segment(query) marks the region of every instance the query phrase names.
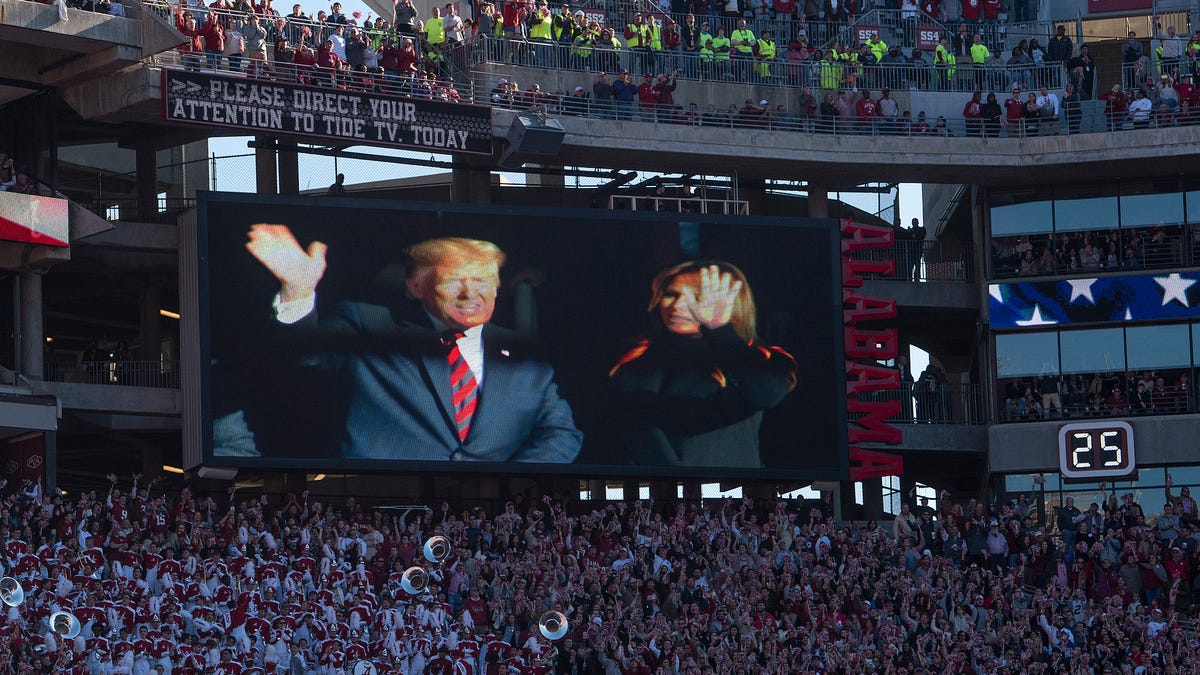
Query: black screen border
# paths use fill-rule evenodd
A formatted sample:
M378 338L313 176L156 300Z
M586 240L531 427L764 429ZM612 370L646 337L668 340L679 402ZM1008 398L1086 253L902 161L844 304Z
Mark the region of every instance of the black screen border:
M658 479L668 478L733 479L781 482L803 480L847 480L849 473L846 400L843 392L831 391L837 436L837 467L813 470L786 468L743 469L720 467L633 467L626 465L552 464L517 462L457 462L414 460L366 460L224 456L213 454L211 357L210 256L208 248L208 208L210 204L353 209L389 209L399 211L433 211L468 215L543 218L550 214L566 222L619 219L634 222L654 223L663 221L663 214L597 209L534 207L490 204L463 204L354 197L262 195L251 193L197 191L195 241L197 258L195 285L199 318L197 328L200 363L198 381L200 449L202 467L259 470L283 470L361 474L490 475L556 476L560 477ZM702 214L703 221L721 225L802 228L829 232L830 280L831 325L827 327L832 337L832 353L823 360L831 370L831 382L845 381L845 367L840 220L829 218L800 218Z

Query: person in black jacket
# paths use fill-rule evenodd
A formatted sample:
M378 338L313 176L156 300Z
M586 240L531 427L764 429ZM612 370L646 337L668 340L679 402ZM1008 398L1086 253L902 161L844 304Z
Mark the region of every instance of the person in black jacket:
M662 270L652 281L649 307L652 327L649 335L624 354L610 372L612 386L620 393L628 463L664 466L762 467L758 435L764 411L776 406L796 385L796 361L783 349L759 343L756 336L756 311L750 287L742 271L728 262L690 262Z
M986 103L982 106L981 111L984 127L984 137L998 137L1000 132L1001 120L1003 112L994 92L988 92Z

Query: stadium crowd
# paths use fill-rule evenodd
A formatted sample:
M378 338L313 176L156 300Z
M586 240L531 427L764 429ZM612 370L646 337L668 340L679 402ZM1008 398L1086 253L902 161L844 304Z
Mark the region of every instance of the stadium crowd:
M1090 375L1075 374L1068 377L1049 374L1034 378L1014 378L1004 381L1002 396L1003 402L1002 419L1012 421L1070 417L1097 417L1183 413L1191 410L1190 375L1184 370L1146 371L1142 373L1094 373Z
M723 26L713 31L705 14L683 14L680 23L652 14L633 13L623 28L594 21L597 11L514 2L473 6L474 17L460 17L453 3L422 21L410 1L398 4L394 20L343 14L339 2L311 17L297 4L282 16L267 2L217 0L207 7L196 5L161 5L174 13L177 28L190 39L178 51L184 68L243 72L255 78L455 102L463 100L454 82L473 61L488 60L598 73L596 82L584 75L573 90L546 91L536 82L523 91L511 78L501 78L491 91L475 91L476 100L502 106L541 107L553 113L611 119L636 119L683 125L744 127L845 134L1007 136L1074 134L1081 130L1083 102L1103 99L1110 129L1174 126L1200 122L1200 92L1192 83L1200 53L1200 34L1181 41L1179 58L1147 57L1136 39L1138 57L1113 78L1136 80L1127 90L1120 83L1097 95L1098 74L1086 44L1075 48L1061 25L1043 48L1036 39L1020 42L1005 61L982 42L981 24L960 22L958 31L944 36L932 52L886 44L877 33L856 47L835 40L824 48L809 47L803 29L784 46L776 47L769 29L755 39L745 17L735 19L732 41ZM755 98L721 107L711 101L678 103L675 91L680 78L784 85L784 103ZM896 90L967 91L961 116L928 118L920 111L907 111L889 93Z
M110 491L47 495L33 482L6 490L2 500L5 572L21 581L27 596L0 624L0 663L14 673L341 674L366 659L384 673L422 674L525 673L603 674L760 673L1188 673L1200 663L1191 624L1200 554L1196 503L1183 488L1158 517L1143 513L1131 493L1080 512L1070 501L1044 519L1042 490L989 503L942 494L935 509L906 503L894 523L835 523L829 499L659 504L651 500L599 505L515 496L497 514L478 508L454 512L447 503L402 513L368 508L351 498L336 506L291 493L281 503L238 495L167 494L135 475L131 485L111 476ZM425 592L413 597L400 587L404 569L420 563L422 543L436 533L449 537L454 549ZM538 616L554 608L570 617L567 637L551 645L537 630ZM58 609L70 611L84 624L78 638L66 641L49 630L46 618Z

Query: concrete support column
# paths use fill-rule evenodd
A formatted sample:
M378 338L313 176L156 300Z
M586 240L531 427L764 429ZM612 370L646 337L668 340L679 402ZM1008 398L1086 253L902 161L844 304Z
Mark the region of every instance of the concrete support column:
M862 481L863 485L863 518L868 520L882 518L883 514L882 487L882 479L879 477L867 478Z
M148 281L141 290L140 309L140 326L141 360L151 362L159 361L161 356L161 322L162 318L160 314L161 304L161 296L159 287L152 281Z
M528 164L528 168L553 170L549 173L533 173L527 174L527 181L529 186L538 186L556 188L565 188L565 175L561 173L562 167L545 165Z
M683 481L683 491L684 499L690 501L702 499L702 494L701 481L696 479L687 479Z
M627 501L633 501L639 499L639 480L627 480L623 482L623 499Z
M766 211L765 199L766 195L765 181L760 179L737 178L736 183L736 198L747 203L750 215L760 215Z
M147 485L155 478L163 475L163 456L161 448L148 443L146 446L141 449L143 480L139 483L139 487Z
M150 143L138 143L135 149L135 163L138 222L151 222L152 215L157 214L157 184L157 153L155 147Z
M454 154L451 159L452 166L451 175L451 188L450 201L456 203L471 203L471 168L467 158Z
M288 140L280 140L277 145L278 149L277 159L278 163L279 185L279 193L283 195L298 195L300 190L297 142Z
M606 484L604 480L591 480L587 481L587 488L591 495L591 501L604 501L606 498Z
M748 482L743 485L743 495L758 501L766 500L773 501L777 496L777 492L776 485L772 483L758 482Z
M472 157L452 156L451 201L457 203L492 204L490 161L485 163ZM536 177L530 175L531 186Z
M861 509L855 501L854 481L844 481L839 483L839 488L834 492L835 518L839 521L844 520L859 519Z
M825 184L817 181L810 181L807 182L808 202L808 216L814 218L829 218L828 191Z
M20 374L32 380L44 380L44 326L42 288L42 275L33 271L27 270L21 272L19 277L20 291L20 319L19 334Z
M275 150L270 145L273 139L263 136L255 136L256 145L268 147L255 147L256 187L258 194L278 194L277 173L277 164Z
M657 502L664 503L675 502L679 500L677 481L657 480L650 483L651 497Z

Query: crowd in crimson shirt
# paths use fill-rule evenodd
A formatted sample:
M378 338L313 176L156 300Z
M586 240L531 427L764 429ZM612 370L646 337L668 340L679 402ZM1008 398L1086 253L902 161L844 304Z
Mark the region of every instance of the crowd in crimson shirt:
M382 673L473 675L477 673L659 674L754 673L1087 673L1196 672L1196 638L1189 630L1200 545L1193 499L1169 493L1165 513L1147 518L1131 495L1082 510L1070 503L1043 518L1041 491L991 503L942 495L936 509L907 503L892 523L836 523L829 501L590 502L516 496L493 514L480 507L454 512L446 502L403 513L365 506L351 497L335 505L294 494L282 498L195 494L186 487L169 495L136 479L130 485L113 477L112 490L48 497L36 483L5 491L1 505L5 571L22 583L27 597L0 624L0 669L17 673L341 674L368 660ZM552 609L569 617L569 633L556 643L539 635L538 618ZM450 538L452 555L439 566L423 562L422 545L433 534ZM70 641L50 631L47 618L57 610L73 612L83 627ZM418 596L402 589L403 573L412 565L425 565L433 580Z

